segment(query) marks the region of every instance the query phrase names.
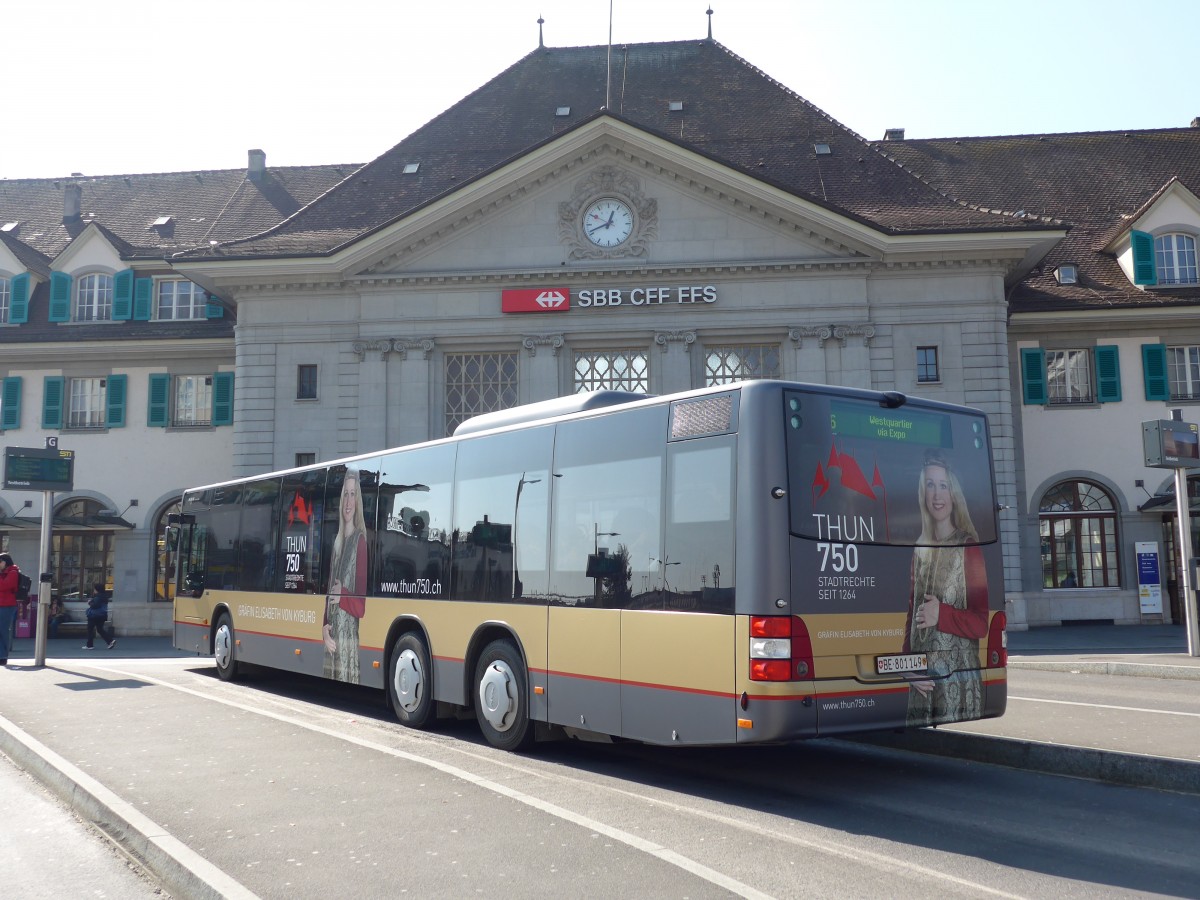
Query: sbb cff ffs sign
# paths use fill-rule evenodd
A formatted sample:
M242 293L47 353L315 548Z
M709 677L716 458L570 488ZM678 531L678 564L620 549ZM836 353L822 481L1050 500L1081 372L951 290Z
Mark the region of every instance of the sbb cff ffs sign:
M570 293L568 288L539 288L535 289L512 289L502 291L502 313L537 312L564 312L570 309Z
M4 488L12 490L51 491L73 491L73 475L74 451L70 450L7 447L5 451Z

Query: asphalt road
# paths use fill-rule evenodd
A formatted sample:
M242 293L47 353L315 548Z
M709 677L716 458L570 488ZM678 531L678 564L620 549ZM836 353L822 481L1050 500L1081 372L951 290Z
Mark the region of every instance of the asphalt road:
M851 742L819 741L797 747L690 750L571 743L544 745L527 757L499 753L482 742L473 723L452 723L431 734L408 732L394 723L373 691L259 673L248 684L222 684L206 660L96 657L1 673L0 717L62 758L63 766L147 821L153 839L133 849L148 856L175 842L192 855L196 872L167 885L175 896L504 896L821 897L918 895L1054 897L1198 896L1200 857L1194 850L1200 795L1129 788ZM1196 728L1194 686L1142 679L1012 669L1008 736L1090 710L1097 734L1132 739L1148 729Z

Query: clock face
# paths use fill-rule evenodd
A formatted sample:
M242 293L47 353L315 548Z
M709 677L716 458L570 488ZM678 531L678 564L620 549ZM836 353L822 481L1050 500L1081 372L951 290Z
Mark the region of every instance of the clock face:
M607 248L615 247L629 238L633 229L633 214L629 206L619 200L612 198L603 198L592 203L585 210L583 221L583 230L588 240L598 247Z

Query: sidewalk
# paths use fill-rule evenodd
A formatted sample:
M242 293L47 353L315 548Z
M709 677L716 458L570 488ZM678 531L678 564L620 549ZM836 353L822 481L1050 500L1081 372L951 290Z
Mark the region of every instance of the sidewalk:
M1058 627L1043 627L1008 634L1009 666L1015 668L1188 680L1200 680L1200 657L1188 656L1186 627L1179 625L1118 626L1114 625L1073 625Z

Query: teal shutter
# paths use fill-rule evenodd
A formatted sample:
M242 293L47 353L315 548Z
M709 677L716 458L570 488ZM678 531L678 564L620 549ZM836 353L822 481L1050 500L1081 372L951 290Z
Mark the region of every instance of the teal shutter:
M1134 285L1157 285L1154 239L1151 234L1139 231L1131 231L1131 244L1133 252Z
M206 318L211 319L218 319L224 317L224 308L215 297L209 295L206 307Z
M1021 350L1021 371L1022 375L1024 404L1031 405L1044 405L1047 401L1047 389L1045 367L1044 351L1039 348L1026 348Z
M7 430L20 428L22 387L22 377L18 376L4 377L0 397L0 429Z
M1167 373L1166 344L1145 344L1141 346L1142 354L1145 397L1147 401L1170 401L1169 381Z
M147 418L147 426L152 427L167 427L169 423L169 408L171 376L167 374L150 374L149 379L149 396Z
M1095 363L1098 403L1117 402L1121 400L1121 389L1119 359L1119 347L1114 345L1095 347Z
M234 372L217 372L213 376L212 404L213 402L212 421L213 426L232 425L234 413Z
M42 427L46 429L62 429L63 423L65 378L61 376L45 376L44 381L42 423Z
M48 321L53 322L70 322L70 308L72 281L72 276L64 272L52 271L50 285L50 297L48 313Z
M30 284L30 277L28 273L21 273L10 280L10 300L9 323L14 324L22 324L27 323L28 319Z
M153 278L137 278L134 285L133 306L133 319L140 321L150 321L152 314Z
M106 380L106 426L110 428L124 427L126 423L125 418L128 375L109 375Z
M129 268L116 273L113 280L113 294L112 317L113 321L127 321L131 319L133 310L134 274L133 269Z

